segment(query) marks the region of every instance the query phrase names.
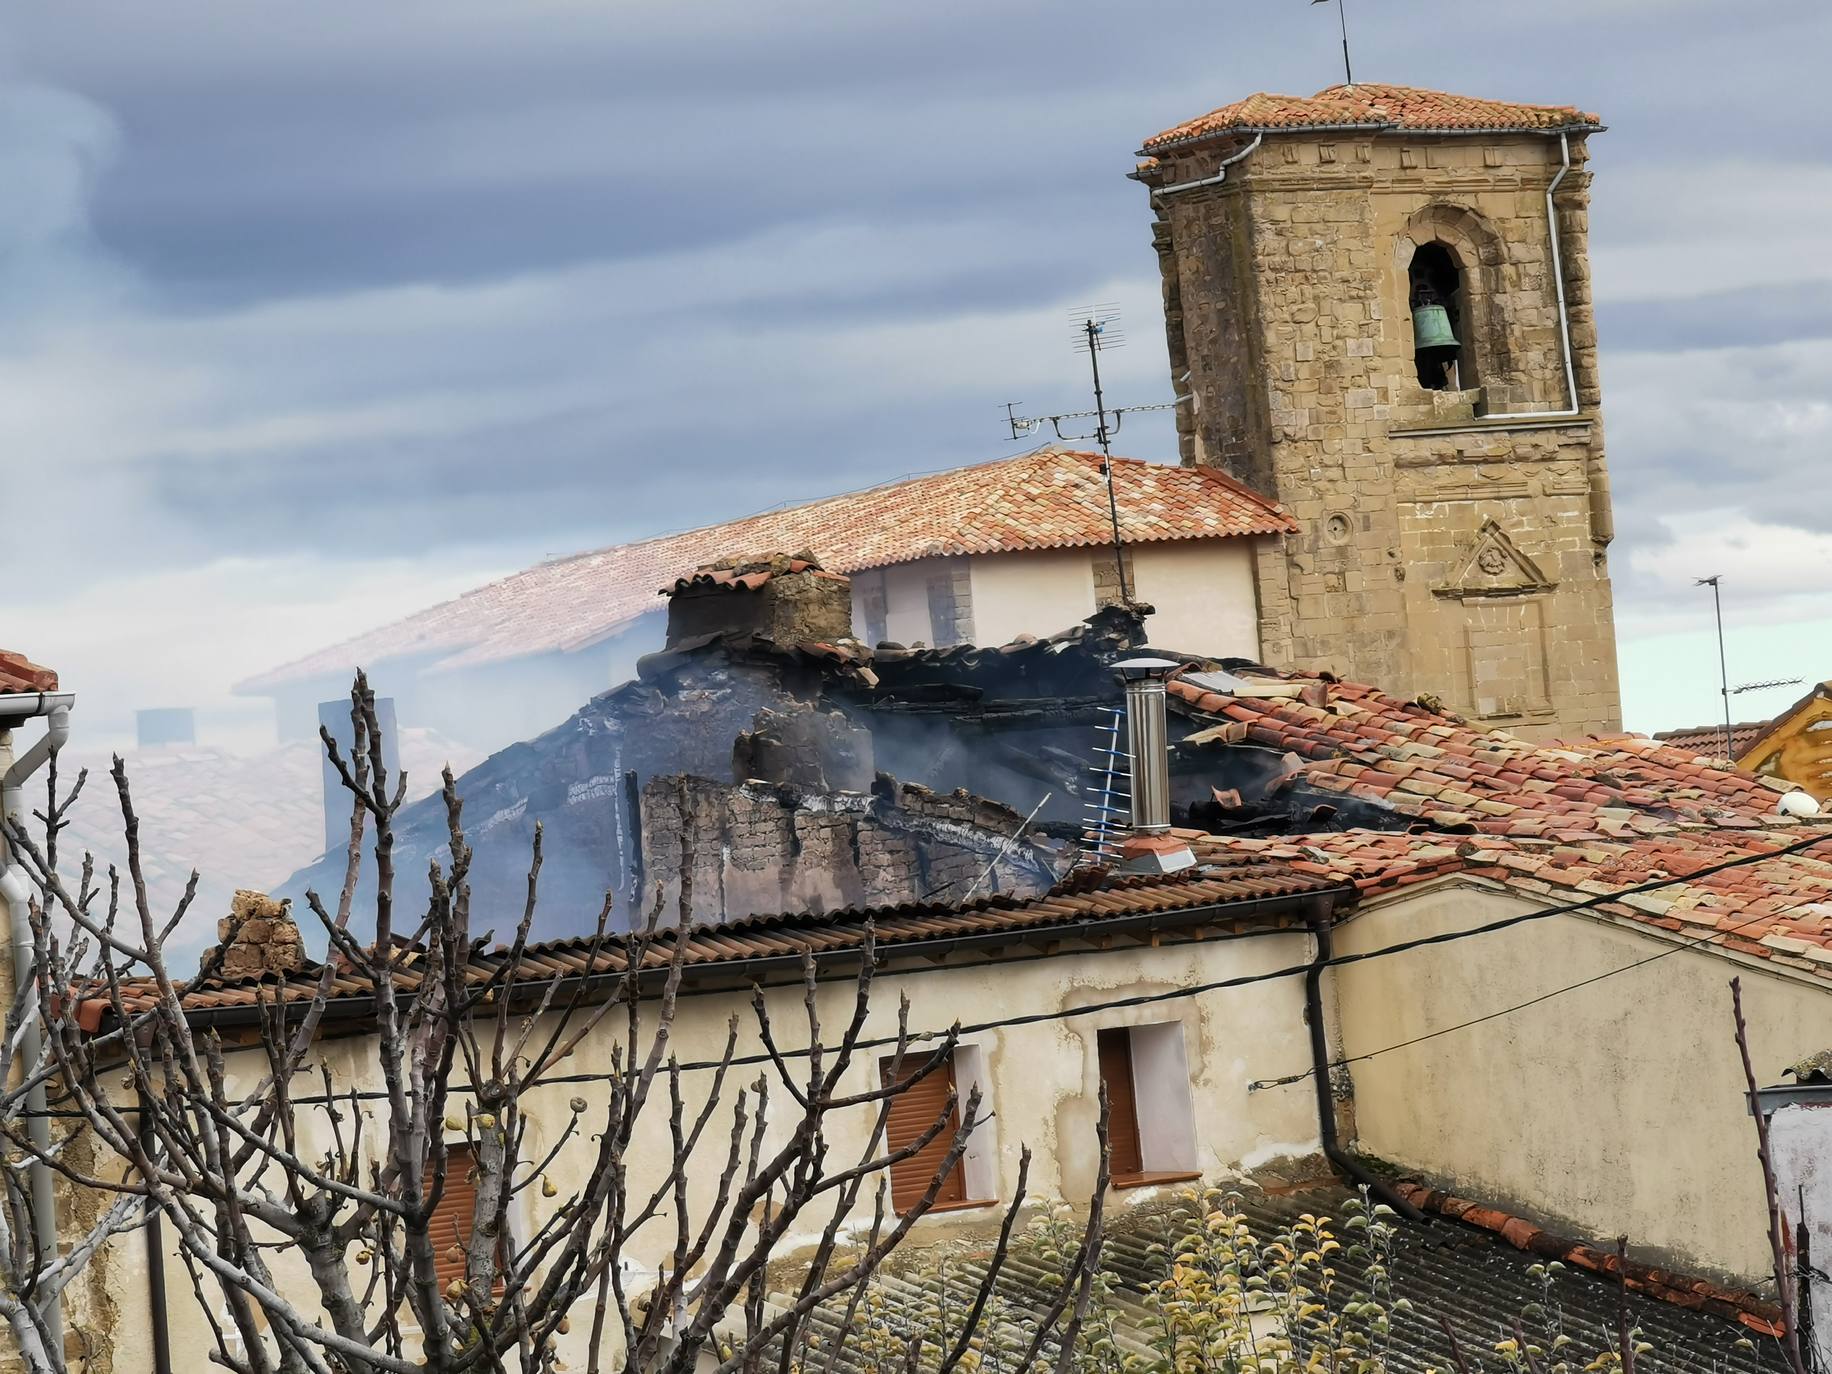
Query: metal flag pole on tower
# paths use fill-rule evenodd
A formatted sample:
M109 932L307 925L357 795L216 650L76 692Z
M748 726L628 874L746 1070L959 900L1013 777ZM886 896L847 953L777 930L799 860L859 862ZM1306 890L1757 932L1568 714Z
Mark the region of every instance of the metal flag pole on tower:
M1350 63L1350 54L1343 0L1334 0L1338 8L1345 73L1345 85L1353 85L1352 69ZM1329 3L1329 0L1311 0L1311 5Z
M1724 712L1724 753L1726 761L1734 764L1733 733L1731 718L1730 690L1728 685L1727 666L1719 584L1721 575L1713 575L1695 580L1695 585L1709 585L1713 591L1720 665L1721 690Z

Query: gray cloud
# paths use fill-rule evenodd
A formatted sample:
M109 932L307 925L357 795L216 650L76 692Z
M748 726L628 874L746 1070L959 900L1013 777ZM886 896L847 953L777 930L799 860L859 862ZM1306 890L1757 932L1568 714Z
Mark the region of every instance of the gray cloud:
M1333 17L1306 4L948 2L926 6L469 0L378 6L341 0L301 9L101 0L82 7L17 7L5 23L13 80L0 99L0 308L0 434L13 502L64 502L9 552L65 571L73 617L47 616L30 648L52 661L94 662L111 598L139 631L165 594L188 612L136 665L151 684L189 681L206 698L257 664L223 660L222 644L275 642L253 588L292 598L310 580L356 618L382 619L371 578L412 566L415 588L553 553L1001 453L1001 404L1078 405L1085 385L1060 326L1075 302L1123 298L1134 341L1112 375L1120 399L1160 400L1167 390L1144 195L1123 177L1138 141L1158 128L1254 88L1307 92L1338 78ZM1814 61L1832 37L1832 15L1773 2L1727 7L1698 0L1553 0L1534 9L1411 0L1349 9L1363 76L1598 108L1612 127L1595 145L1594 247L1621 540L1615 565L1627 614L1672 597L1674 522L1733 506L1761 527L1824 529L1793 496L1794 473L1825 454L1832 271L1819 248L1832 189ZM1169 425L1140 422L1124 448L1169 458Z

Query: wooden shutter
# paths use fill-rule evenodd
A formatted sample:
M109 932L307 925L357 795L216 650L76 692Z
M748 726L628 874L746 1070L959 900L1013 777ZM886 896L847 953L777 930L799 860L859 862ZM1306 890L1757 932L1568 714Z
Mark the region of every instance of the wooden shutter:
M473 1151L469 1143L453 1143L446 1146L446 1170L444 1190L429 1222L429 1233L434 1252L436 1270L441 1288L464 1276L466 1268L465 1246L471 1235L476 1203L476 1186ZM425 1191L430 1195L433 1181L429 1165L425 1178Z
M1109 1106L1110 1175L1115 1182L1122 1182L1143 1173L1142 1154L1132 1064L1130 1031L1125 1027L1098 1030L1097 1040L1100 1078L1107 1091Z
M918 1153L890 1167L893 1206L902 1214L921 1200L949 1151L959 1127L958 1109L948 1106L948 1097L954 1086L953 1064L949 1062L912 1084L891 1101L885 1132L888 1151L902 1149L921 1137L947 1107L947 1122ZM958 1160L936 1194L934 1206L954 1205L966 1201L963 1172ZM906 1081L927 1060L922 1055L905 1055L902 1068ZM881 1083L891 1086L892 1060L881 1061Z

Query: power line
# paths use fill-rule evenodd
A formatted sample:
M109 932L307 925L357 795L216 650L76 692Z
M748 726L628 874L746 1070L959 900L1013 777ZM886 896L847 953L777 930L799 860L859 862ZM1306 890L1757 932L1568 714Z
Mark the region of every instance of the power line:
M1673 945L1650 956L1544 993L1511 1006L1432 1031L1365 1053L1333 1060L1326 1066L1330 1070L1366 1061L1513 1014L1573 991L1579 990L1620 974L1640 968L1676 953L1691 951L1715 942L1712 937L1700 937L1690 942ZM1250 1092L1299 1083L1314 1076L1318 1070L1314 1068L1272 1079L1254 1080L1247 1085ZM1764 913L1719 934L1739 934L1750 927L1773 919L1777 913Z
M1768 851L1742 855L1683 874L1669 875L1574 901L1516 914L1462 930L1444 932L1367 950L1250 974L1080 1006L993 1019L945 1029L908 1032L903 1041L908 1046L918 1046L954 1035L959 1037L1174 1001L1305 974L1315 967L1336 968L1492 933L1556 916L1593 909L1633 896L1795 854L1832 840L1832 830ZM679 1072L758 1066L782 1060L805 1058L817 1049L824 1054L836 1053L841 1046L821 1045L678 1064ZM1412 1044L1505 1015L1640 965L1629 965L1490 1014L1416 1038ZM293 1105L326 1105L387 1098L381 1089L343 1093L289 1096ZM535 1087L603 1082L611 1076L602 1072L544 1076ZM898 1036L875 1036L853 1042L853 1052L896 1046ZM1713 943L1707 939L1674 946L1640 962L1644 964L1669 954ZM1401 1043L1342 1062L1355 1062L1406 1047ZM1265 1087L1303 1080L1313 1070L1286 1080L1266 1080ZM474 1085L454 1085L447 1090L454 1093L475 1092ZM82 1112L52 1110L45 1115L79 1117ZM1738 930L1773 916L1769 913L1744 923ZM119 1107L122 1112L137 1112L139 1108Z

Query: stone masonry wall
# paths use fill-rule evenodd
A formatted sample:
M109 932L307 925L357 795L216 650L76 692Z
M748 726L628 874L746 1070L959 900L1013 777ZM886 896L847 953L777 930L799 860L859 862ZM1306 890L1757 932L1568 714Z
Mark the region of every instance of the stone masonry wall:
M1327 668L1405 695L1432 693L1476 721L1544 738L1619 728L1612 604L1604 550L1611 535L1586 241L1588 190L1583 139L1572 140L1572 168L1557 193L1579 415L1563 421L1522 416L1568 407L1544 194L1559 165L1558 142L1541 136L1428 137L1273 134L1219 186L1159 202L1157 232L1174 366L1187 367L1194 404L1180 413L1185 461L1214 464L1283 502L1303 528L1280 547L1268 541L1257 554L1263 655L1274 664ZM1443 243L1463 266L1463 320L1477 386L1463 393L1426 391L1417 385L1407 293L1411 254L1425 242ZM1226 148L1196 149L1168 160L1147 179L1165 185L1210 175Z
M1040 892L1052 881L1046 852L1021 839L1000 852L1024 821L1014 810L961 793L942 794L880 776L870 792L825 792L755 781L733 784L693 776L655 777L643 788L642 823L646 872L645 911L659 909L664 924L677 918L683 899L681 873L691 872L687 903L696 921L718 922L761 913L834 910L910 903L959 901L993 864L993 872L978 892Z

